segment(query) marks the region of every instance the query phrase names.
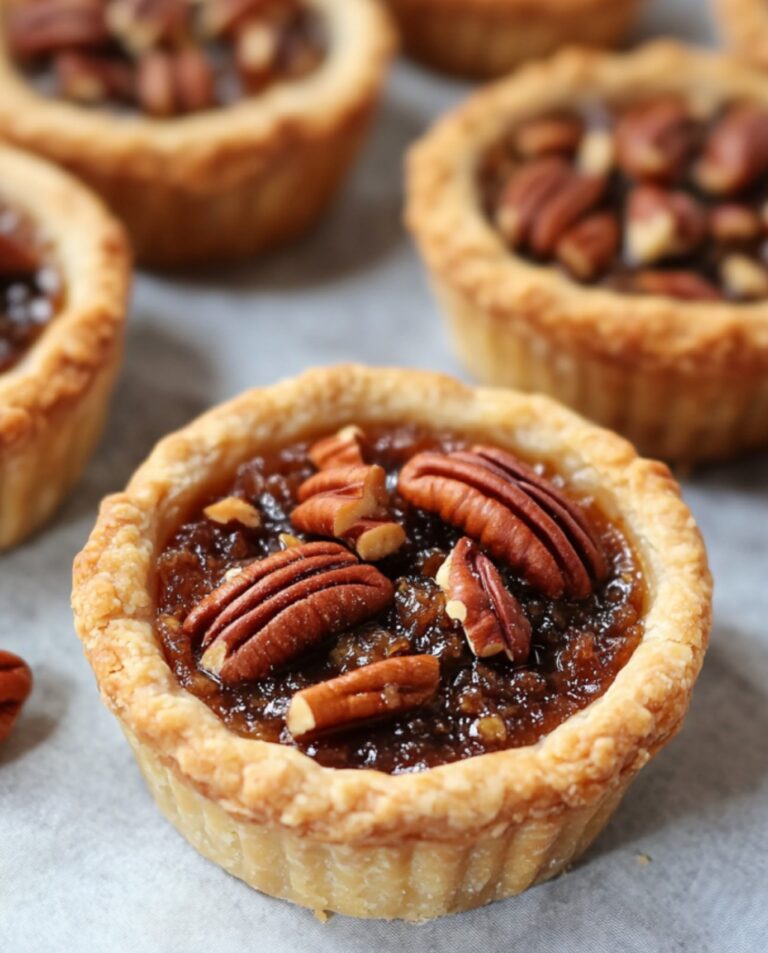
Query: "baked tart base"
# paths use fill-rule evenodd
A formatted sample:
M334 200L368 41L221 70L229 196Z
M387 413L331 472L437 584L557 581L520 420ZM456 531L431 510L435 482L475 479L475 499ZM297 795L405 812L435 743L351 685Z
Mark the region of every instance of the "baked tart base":
M124 320L130 273L130 259L122 229L78 182L44 162L4 146L0 150L0 199L29 219L49 246L64 287L64 300L55 316L22 358L0 377L0 549L15 544L45 522L81 473L102 430L110 396L121 359Z
M504 75L525 61L549 55L563 45L582 45L594 47L614 47L625 38L635 18L639 4L636 0L547 0L534 4L524 0L387 0L400 30L406 51L416 59L442 71L468 77L487 78Z
M665 466L638 459L627 442L589 424L545 398L469 388L436 374L346 366L317 371L237 398L162 441L125 490L104 502L96 528L75 566L73 600L77 629L106 703L118 717L158 805L182 834L203 854L263 892L309 907L357 916L425 920L514 894L565 869L600 831L636 772L679 730L706 645L710 615L710 580L701 539ZM395 776L365 769L328 769L290 746L248 738L229 729L205 703L182 688L168 664L155 629L154 563L171 535L200 505L232 480L239 465L253 455L335 431L353 422L367 426L408 424L455 431L546 463L620 523L641 561L648 595L643 639L603 696L533 745L465 759L435 768Z
M436 126L412 152L409 165L408 221L427 264L460 358L481 381L550 394L603 425L622 432L644 453L682 462L722 458L768 443L768 306L765 301L685 300L659 294L631 295L601 286L579 284L554 267L543 266L510 251L482 209L476 178L481 157L515 121L568 109L575 103L601 98L636 101L639 88L645 97L678 93L705 110L743 99L766 105L765 85L758 74L728 59L663 41L625 57L571 50L483 91Z
M331 201L359 148L374 109L393 46L392 31L382 9L372 0L303 0L322 21L327 37L327 52L319 67L301 79L277 83L256 96L219 108L170 119L118 114L107 109L92 109L40 94L19 71L0 32L0 136L69 169L96 190L127 226L138 262L155 267L173 267L243 258L279 246L306 231Z

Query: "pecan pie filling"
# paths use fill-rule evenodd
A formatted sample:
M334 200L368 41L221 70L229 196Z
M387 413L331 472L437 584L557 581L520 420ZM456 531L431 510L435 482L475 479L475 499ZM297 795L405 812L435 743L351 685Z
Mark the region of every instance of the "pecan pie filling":
M431 433L411 427L361 430L353 425L314 443L300 443L244 463L228 491L213 498L170 538L157 562L157 623L166 656L181 685L204 701L233 730L251 737L296 746L324 766L368 768L394 773L418 770L484 753L531 744L604 693L642 637L645 590L638 561L622 532L591 500L573 498L560 479L499 450L444 433Z
M13 367L42 332L60 306L62 293L60 277L44 247L44 243L38 239L30 222L17 212L0 204L0 373Z
M732 102L711 115L701 116L687 100L670 94L614 107L596 102L530 119L515 126L485 154L479 168L479 184L484 210L510 249L534 262L559 266L575 281L632 294L658 294L688 300L749 302L768 299L768 108L749 102Z
M325 40L318 16L297 0L49 0L18 0L10 6L6 27L11 51L22 73L42 92L84 105L103 106L165 118L217 108L257 94L277 82L294 80L312 73L323 60Z

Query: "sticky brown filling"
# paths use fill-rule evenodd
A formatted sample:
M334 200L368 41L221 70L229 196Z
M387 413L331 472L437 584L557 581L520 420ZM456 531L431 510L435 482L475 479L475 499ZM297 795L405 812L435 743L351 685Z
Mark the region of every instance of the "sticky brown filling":
M266 567L265 558L307 540L330 539L298 531L291 517L316 466L309 458L311 443L300 443L241 465L233 485L209 501L170 538L157 563L157 627L168 660L180 683L214 710L229 728L246 736L295 746L325 766L377 769L389 773L413 771L488 752L531 744L605 692L642 637L645 590L639 563L623 533L590 499L575 500L555 474L550 484L584 522L600 552L600 570L589 594L549 596L527 580L529 574L488 553L508 538L490 539L490 549L468 539L464 529L407 500L396 488L404 463L427 450L447 453L468 449L469 442L454 435L402 427L367 431L359 444L366 464L384 468L389 495L383 520L403 528L406 541L393 540L390 555L348 568L354 557L325 554L338 544L353 553L355 535L313 548L300 573L288 566L255 584L262 587L288 573L301 592L328 593L317 580L319 572L350 585L378 577L377 608L364 621L344 626L257 678L226 682L211 672L212 646L247 644L235 592L211 606L206 603L226 579L249 599L244 567ZM468 583L495 611L472 630L474 649L455 610ZM469 573L449 592L435 579L450 553L454 574L463 553L468 555ZM261 614L262 635L274 614L264 599L250 599L250 610ZM515 638L514 645L485 638L489 619ZM285 719L298 692L306 701L290 729ZM340 693L334 680L351 673L357 680ZM578 537L571 518L558 522L571 540ZM308 711L314 730L303 736ZM559 562L546 578L559 579Z
M653 294L698 301L760 301L768 297L768 108L749 102L733 102L704 118L681 96L667 95L625 104L609 105L595 101L518 122L485 154L477 174L483 209L511 251L535 263L556 265L577 282L632 294Z

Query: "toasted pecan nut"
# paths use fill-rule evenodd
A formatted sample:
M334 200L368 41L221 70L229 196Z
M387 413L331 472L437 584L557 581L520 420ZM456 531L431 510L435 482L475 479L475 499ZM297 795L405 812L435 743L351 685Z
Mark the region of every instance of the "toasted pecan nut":
M570 179L571 171L569 163L561 157L546 157L527 164L512 174L500 197L495 213L495 219L497 227L504 238L514 249L527 243L534 222L547 201Z
M707 234L707 216L703 207L690 195L683 191L671 191L652 185L641 185L631 191L628 199L626 233L626 249L631 262L638 264L651 264L667 258L688 254L701 245Z
M577 149L582 138L584 127L583 123L579 118L568 116L551 116L530 120L520 125L515 132L514 143L517 152L526 158L538 158L545 155L557 154L572 155Z
M751 185L768 170L768 112L763 107L749 104L742 104L733 107L714 125L709 134L702 157L696 167L695 176L698 183L704 190L716 195L731 195Z
M141 57L138 62L137 83L137 96L142 107L149 115L159 118L170 117L177 112L176 86L172 54L164 51L154 50Z
M548 256L553 252L560 238L583 216L595 208L603 197L607 186L607 179L602 176L589 175L573 171L560 187L552 193L539 209L531 227L530 245L534 253L540 256Z
M616 216L609 212L597 212L577 223L560 238L555 249L556 258L576 277L585 281L593 280L606 271L615 259L620 243L620 228Z
M177 105L181 112L196 112L212 108L216 103L215 77L212 65L201 48L190 46L179 51L174 58L174 69Z
M727 244L731 243L748 242L756 239L762 234L764 227L759 213L750 207L736 203L723 203L712 208L710 212L710 232L716 241Z
M0 230L0 277L13 277L29 275L37 271L41 264L39 253L34 243L18 232Z
M721 265L720 273L723 286L730 296L739 300L757 300L768 296L768 272L764 266L749 256L738 254L732 254L725 257Z
M180 45L191 34L190 4L183 0L113 0L107 7L107 20L112 33L130 50L137 56L159 46L170 47Z
M397 551L406 541L405 531L401 525L389 519L360 519L344 534L343 539L354 547L360 558L367 562L375 562L388 556Z
M203 512L207 519L220 524L237 523L252 529L260 527L262 523L260 512L251 504L242 498L229 496L206 507Z
M340 429L337 433L317 441L309 448L308 455L313 464L320 470L339 467L363 465L362 442L364 438L363 430L355 425L350 425Z
M604 558L587 522L577 505L568 500L548 481L540 477L510 454L491 448L476 446L469 452L459 451L451 453L425 452L413 456L401 470L399 484L400 494L415 506L437 513L447 522L460 527L494 556L507 562L532 586L552 598L567 596L584 599L593 590L592 580L603 578L606 569Z
M211 593L190 613L183 625L183 631L192 640L202 639L203 653L200 666L228 684L262 678L338 631L354 626L382 610L393 597L393 584L372 566L360 563L351 552L338 544L327 542L294 546L251 564Z
M687 300L714 301L721 300L723 296L716 286L692 271L682 270L650 270L637 271L630 278L630 288L645 294L660 295Z
M668 182L680 177L694 144L693 125L687 105L678 97L664 97L637 104L627 109L618 120L615 133L618 164L628 176L642 180Z
M421 706L430 700L438 690L440 678L439 660L432 654L394 657L367 665L335 678L310 687L294 695L287 713L287 728L295 738L308 739L325 733L349 728L386 717L392 717Z
M201 9L202 27L205 33L213 38L233 34L249 22L267 17L273 20L282 8L281 19L295 15L297 8L296 3L283 0L277 3L273 0L208 0Z
M22 706L31 692L32 684L32 672L24 660L12 653L0 649L0 742L4 741L10 734L20 713Z
M135 97L135 79L133 70L129 64L110 57L86 52L66 51L57 55L54 60L54 67L59 93L66 98L83 103L99 103L109 98L130 101Z
M516 598L506 589L497 569L470 538L464 536L456 545L438 571L435 579L446 595L446 611L449 617L461 622L470 648L477 657L484 658L504 652L511 661L523 664L529 656L531 639L531 626Z
M98 0L35 0L37 1L12 5L8 11L7 26L8 41L14 55L21 59L30 59L73 49L94 49L108 43L110 37L105 14L105 6Z
M240 77L246 88L253 93L269 82L275 71L281 50L281 31L276 25L258 19L245 24L237 33L235 39L235 59Z

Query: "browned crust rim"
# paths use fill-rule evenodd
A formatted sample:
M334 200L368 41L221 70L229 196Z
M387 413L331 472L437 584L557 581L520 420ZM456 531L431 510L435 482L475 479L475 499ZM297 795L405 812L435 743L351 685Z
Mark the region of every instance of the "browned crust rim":
M89 543L75 562L73 602L76 626L106 703L137 739L194 788L242 821L274 825L332 843L383 844L426 839L455 842L529 816L595 802L624 770L640 765L680 727L703 656L709 631L711 583L701 538L666 466L638 458L628 442L589 423L549 399L496 390L468 388L447 377L427 372L345 366L311 371L268 388L250 391L215 409L161 442L124 491L105 500ZM392 776L370 771L324 769L294 749L236 736L201 702L178 686L155 637L151 582L154 557L168 533L198 501L213 477L224 479L245 457L265 448L351 423L410 422L461 429L470 436L551 461L580 489L596 495L608 512L620 514L643 560L649 591L645 637L603 698L569 720L536 745L483 756L415 774Z

